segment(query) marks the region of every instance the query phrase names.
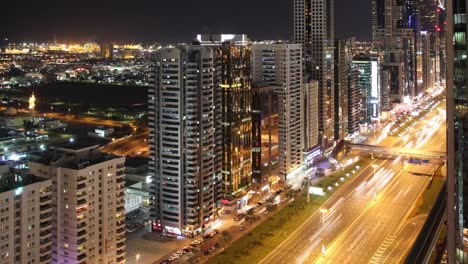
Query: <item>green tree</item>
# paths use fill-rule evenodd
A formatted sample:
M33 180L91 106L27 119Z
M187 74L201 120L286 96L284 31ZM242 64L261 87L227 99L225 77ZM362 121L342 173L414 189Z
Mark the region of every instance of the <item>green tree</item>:
M219 243L223 245L224 246L228 246L231 241L232 241L232 237L230 233L227 231L222 231L221 234L221 238L219 239Z
M201 259L202 255L200 248L193 247L191 251L191 256L189 257L188 262L190 264L195 264L200 262L200 257Z
M275 211L278 207L276 204L268 204L266 207L269 212L271 212Z

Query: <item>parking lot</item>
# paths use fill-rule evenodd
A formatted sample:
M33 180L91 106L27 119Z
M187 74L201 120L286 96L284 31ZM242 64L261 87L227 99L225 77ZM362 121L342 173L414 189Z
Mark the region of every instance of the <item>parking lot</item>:
M129 233L135 232L140 230L151 223L151 221L149 217L149 213L147 209L139 208L137 209L132 211L126 214L126 232Z

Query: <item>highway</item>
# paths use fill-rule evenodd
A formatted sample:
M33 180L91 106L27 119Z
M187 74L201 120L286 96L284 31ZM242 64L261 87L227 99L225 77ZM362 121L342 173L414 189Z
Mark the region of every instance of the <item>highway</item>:
M343 186L323 205L324 219L322 219L322 212L318 211L310 216L308 220L301 224L295 232L259 263L370 263L383 263L388 260L401 258L409 249L412 243L405 245L395 243L402 240L413 240L421 228L422 224L409 228L405 223L413 209L413 205L430 181L430 176L434 170L432 165L406 165L402 158L392 159L377 159L352 180ZM398 136L385 138L381 142L390 146L403 147L424 148L441 151L445 149L445 126L442 108L433 109L430 114L421 118L405 132ZM413 175L414 170L419 172L418 176ZM374 169L371 165L378 165Z
M100 149L104 152L111 153L122 156L142 156L147 157L149 154L149 149L147 140L148 138L148 132L143 132L145 133L135 134L130 136L124 139L109 143L109 144Z

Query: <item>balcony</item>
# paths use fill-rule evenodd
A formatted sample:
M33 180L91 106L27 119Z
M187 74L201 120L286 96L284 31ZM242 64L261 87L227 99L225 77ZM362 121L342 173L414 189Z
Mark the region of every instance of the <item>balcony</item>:
M126 180L123 178L117 178L116 181L116 183L122 183Z
M48 238L47 238L40 240L40 245L43 246L50 244L51 244L52 240L50 237Z
M125 242L120 242L118 243L117 244L117 248L120 248L125 246L126 245Z
M118 193L117 193L116 197L121 198L119 197L124 197L125 195L125 193L124 192L120 192Z
M83 231L79 231L77 234L78 237L80 237L87 234L86 230L81 230Z
M49 210L51 209L51 205L49 204L45 204L47 205L41 205L40 207L40 211L44 211Z
M126 250L124 249L119 249L121 250L117 250L117 255L120 255L125 254Z
M125 225L125 221L118 221L117 223L116 221L116 226L119 227L123 225Z
M43 231L40 232L40 237L44 237L50 235L52 233L50 229Z
M83 176L78 177L76 178L77 182L81 182L86 180L87 178Z
M77 224L77 229L79 229L83 228L87 226L86 222L82 222L81 224Z
M125 175L125 170L119 170L121 171L117 171L116 176L121 176Z
M41 229L46 228L51 226L51 222L47 221L46 222L42 222L40 223L40 227Z
M77 241L78 246L79 245L84 243L88 241L87 240L86 238L82 238L78 240Z
M45 247L40 249L40 254L46 253L50 251L52 247L53 246L47 246Z
M116 230L117 235L118 234L121 233L124 233L125 232L125 228L120 228Z
M121 163L123 164L117 164L116 168L118 169L123 168L125 168L125 164Z
M117 262L121 262L125 261L125 256L121 256L117 258Z
M40 257L40 262L46 262L48 263L51 258L51 255L49 254L45 255Z
M48 196L41 196L40 199L39 198L41 204L45 202L49 202L51 199L50 195L46 195Z
M85 204L86 204L87 200L86 202L86 199L80 199L82 200L78 200L76 205L79 206Z
M116 211L119 212L121 212L125 210L125 207L124 206L121 206L117 207Z
M84 253L79 255L78 254L77 260L82 260L86 258L88 256Z
M86 184L84 183L79 184L77 186L77 190L82 190L80 189L86 188Z
M44 214L40 214L40 220L44 220L50 218L51 218L51 213L42 213Z

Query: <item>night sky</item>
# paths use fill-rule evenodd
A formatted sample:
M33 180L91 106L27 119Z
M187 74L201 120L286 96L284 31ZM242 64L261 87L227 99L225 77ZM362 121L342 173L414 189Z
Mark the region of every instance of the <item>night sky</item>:
M7 37L13 41L52 41L55 35L58 41L91 41L110 40L120 42L159 42L163 43L189 41L199 32L247 33L254 40L271 39L290 39L292 35L292 6L293 0L236 0L232 1L214 0L98 0L91 1L87 0L8 0L2 2L0 6L0 36ZM371 0L335 0L335 32L337 36L355 36L359 39L370 40L370 19Z

